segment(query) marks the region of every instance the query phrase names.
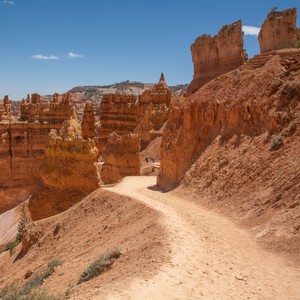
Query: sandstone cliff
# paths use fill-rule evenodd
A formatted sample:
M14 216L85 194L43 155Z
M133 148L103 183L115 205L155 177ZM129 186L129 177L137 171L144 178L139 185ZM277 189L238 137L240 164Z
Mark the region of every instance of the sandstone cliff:
M61 102L59 102L59 94L55 93L50 103L41 102L41 96L38 94L32 94L31 97L28 95L26 100L22 100L20 111L20 121L26 121L30 123L36 122L43 123L49 123L53 124L58 123L62 123L70 117L71 113L71 109L73 105L71 93L67 93L63 94Z
M108 136L113 132L115 132L119 135L126 134L132 132L137 125L137 105L138 100L137 97L131 95L109 94L103 96L100 108L100 120L101 126L99 138L100 138L99 147L100 154L108 140Z
M49 104L41 103L41 97L37 94L32 94L32 97L28 96L26 101L23 101L21 107L21 119L24 121L18 121L10 122L9 114L10 106L8 96L4 98L5 116L0 124L0 191L1 195L0 208L0 213L12 208L26 199L40 184L40 176L39 169L44 158L48 135L51 129L60 129L62 122L68 118L72 112L72 102L69 94L63 94L61 103L58 100L58 94L54 94L52 102Z
M151 89L146 90L139 98L138 115L138 122L144 118L146 111L148 111L148 116L151 123L152 123L155 130L159 130L163 125L166 121L168 117L168 112L169 106L172 96L171 92L168 87L165 81L164 75L162 72L158 83L154 85Z
M48 134L51 129L59 129L62 124L38 124L34 123L30 124L17 122L18 123L8 123L0 124L0 200L0 213L12 208L26 199L31 193L40 183L39 169L44 157L44 153L47 141Z
M280 11L271 11L268 15L262 26L258 37L260 46L261 53L263 53L274 50L286 48L292 48L296 46L297 36L297 30L296 26L297 12L296 8Z
M2 102L0 102L0 122L6 121L10 121L11 119L11 104L9 100L8 96L5 96Z
M94 163L97 157L98 153L97 149L93 140L84 140L82 136L80 123L75 119L70 119L64 122L58 135L53 129L49 135L47 146L45 153L45 159L41 168L41 177L45 185L58 189L73 189L87 191L92 191L98 187L98 180L96 170Z
M258 55L238 69L212 80L187 99L176 98L172 103L169 118L163 138L161 150L161 168L157 183L164 188L171 188L180 182L186 187L194 190L196 198L201 202L218 208L250 226L255 226L258 239L272 243L278 243L280 249L295 247L299 241L299 231L300 200L300 183L299 146L300 128L299 124L300 108L299 100L300 94L300 49L274 51L264 55ZM290 242L279 244L286 239Z
M33 220L38 220L56 214L69 208L99 186L98 182L99 180L95 162L98 156L98 151L94 141L90 139L86 140L82 138L81 126L74 115L69 120L65 121L58 134L54 129L49 134L47 146L45 153L45 158L41 167L40 173L43 184L39 190L30 199L28 207Z
M115 132L109 135L108 142L105 147L102 156L104 163L101 170L101 177L102 181L106 184L114 183L126 176L134 176L139 175L140 167L140 160L139 156L140 148L140 140L138 135L134 134L127 134L120 136L115 133Z
M104 95L100 107L100 121L101 125L100 134L99 151L101 152L107 142L109 134L113 132L117 133L119 135L127 134L134 131L135 129L140 123L151 122L150 129L159 130L167 120L169 103L171 99L171 93L165 82L163 73L161 75L159 82L149 89L148 89L139 97L131 95L126 95L114 94ZM146 114L146 110L148 120L143 120ZM141 125L140 127L144 130L146 127Z
M188 94L192 94L207 82L216 77L230 71L235 69L241 65L247 60L247 56L243 48L243 39L242 24L240 20L229 25L223 26L216 36L211 37L211 36L205 34L197 38L191 46L191 51L194 68L194 72L193 79L187 90Z
M81 125L82 129L82 136L84 139L93 138L96 136L96 132L95 123L96 122L95 117L95 110L94 105L92 102L88 101L85 105L83 117Z

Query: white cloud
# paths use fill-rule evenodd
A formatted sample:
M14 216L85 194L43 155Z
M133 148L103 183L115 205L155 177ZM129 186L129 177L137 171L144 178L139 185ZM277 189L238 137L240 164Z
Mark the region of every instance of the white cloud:
M14 3L14 1L8 0L4 0L3 3L13 5Z
M34 55L30 58L40 60L57 60L60 58L57 56L53 55L47 56L39 54L35 55Z
M242 29L245 35L254 35L258 36L260 29L259 27L249 26L242 26Z
M68 54L70 58L82 58L83 56L84 55L73 53L75 52L69 52Z

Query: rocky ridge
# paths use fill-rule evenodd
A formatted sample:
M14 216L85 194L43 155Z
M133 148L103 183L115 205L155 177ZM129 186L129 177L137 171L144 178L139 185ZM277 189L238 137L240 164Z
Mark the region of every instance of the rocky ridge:
M185 99L177 98L172 101L169 117L163 137L161 149L161 168L157 183L163 188L172 188L181 182L182 186L187 192L192 190L198 201L219 209L247 226L256 226L253 230L258 240L268 244L275 244L278 249L284 251L295 250L299 244L298 230L299 226L300 193L299 176L299 152L298 148L300 111L299 101L300 93L300 48L274 51L268 55L256 56L240 68L216 78L202 87L193 95Z
M214 78L239 67L247 60L247 55L243 47L243 39L242 24L240 20L229 25L224 25L218 33L218 34L213 37L205 34L197 38L191 46L191 51L194 68L194 73L192 82L189 85L187 91L189 95L193 93L207 82Z

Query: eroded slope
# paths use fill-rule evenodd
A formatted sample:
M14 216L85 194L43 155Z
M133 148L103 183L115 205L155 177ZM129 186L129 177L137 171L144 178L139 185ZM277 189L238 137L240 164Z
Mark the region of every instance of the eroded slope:
M63 213L46 219L34 222L28 225L24 234L23 247L23 253L19 247L14 255L10 258L8 252L2 253L0 257L0 289L11 283L23 283L29 280L24 279L27 271L32 271L35 276L47 267L48 262L54 259L61 259L65 262L42 284L49 294L64 295L68 289L71 298L77 295L87 293L92 290L97 291L97 295L102 298L110 290L109 285L124 287L128 286L128 280L135 276L146 279L154 275L163 263L169 260L169 254L166 244L167 239L165 230L162 226L160 213L136 201L124 196L117 195L109 191L97 190L81 201ZM122 254L110 270L99 277L78 286L76 284L81 273L96 259L102 254L107 253L116 248L121 248Z
M159 185L164 188L172 188L181 182L188 194L192 190L198 200L224 211L253 229L258 239L281 250L299 253L300 205L300 156L299 143L300 132L299 123L300 107L299 103L300 91L300 49L278 51L257 56L238 69L219 77L202 87L193 95L185 99L178 98L173 101L162 144L161 155L161 170L158 180Z

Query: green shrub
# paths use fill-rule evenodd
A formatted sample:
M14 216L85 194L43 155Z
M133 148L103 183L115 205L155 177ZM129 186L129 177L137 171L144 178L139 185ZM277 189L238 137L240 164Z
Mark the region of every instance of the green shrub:
M297 81L290 81L285 83L282 87L280 91L282 96L283 96L289 99L292 99L300 93L300 80L295 80Z
M22 241L23 233L24 229L26 224L29 223L29 220L26 214L25 208L24 204L23 206L20 215L20 220L18 224L18 229L17 233L16 238L13 242L8 243L6 246L6 250L9 250L10 255L12 255L14 252L17 245Z
M0 292L0 299L3 300L47 300L63 300L60 298L55 296L49 295L44 291L32 291L30 294L26 295L20 295L16 289L12 288L13 289L6 291L9 293L7 294L1 294Z
M271 144L270 150L273 151L275 151L279 149L283 144L283 137L279 135L280 136L275 136L272 141Z
M95 261L81 274L77 284L87 281L93 278L98 276L106 270L110 268L110 267L114 262L121 255L121 251L118 249L116 249L106 254L101 256Z
M26 294L43 283L43 281L44 281L55 271L56 267L63 264L63 261L61 260L54 260L50 261L46 269L43 273L39 274L38 274L28 281L20 290L22 294Z
M282 81L280 79L276 78L272 81L271 86L271 91L270 93L271 95L278 91L281 85L282 85Z
M20 288L13 286L7 287L0 291L0 299L5 300L12 300L16 299L29 300L58 300L59 298L49 295L48 295L43 291L37 291L33 290L38 287L54 272L56 267L62 264L64 262L61 260L53 260L49 262L49 263L45 271L41 273L36 275L28 281L25 285Z

